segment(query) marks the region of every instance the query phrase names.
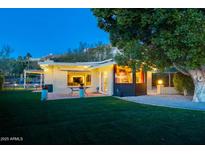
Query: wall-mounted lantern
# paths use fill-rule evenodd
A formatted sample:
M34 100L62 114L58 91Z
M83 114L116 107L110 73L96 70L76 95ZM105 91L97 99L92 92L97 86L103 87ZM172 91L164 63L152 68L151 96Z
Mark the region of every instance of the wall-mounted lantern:
M157 82L158 85L163 85L163 80L159 79Z
M163 84L163 80L159 79L157 82L157 94L160 94L158 95L162 94L163 89L164 85Z

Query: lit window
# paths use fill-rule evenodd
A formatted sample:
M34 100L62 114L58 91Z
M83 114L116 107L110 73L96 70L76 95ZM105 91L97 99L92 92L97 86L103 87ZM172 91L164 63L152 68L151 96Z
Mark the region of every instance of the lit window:
M129 67L125 66L126 67L116 66L115 79L115 83L132 83L132 71Z
M136 74L136 83L144 83L144 73L141 69L140 71L137 71Z
M68 72L67 77L67 85L70 86L80 86L80 84L84 84L84 86L90 86L91 84L91 77L90 73L84 72Z

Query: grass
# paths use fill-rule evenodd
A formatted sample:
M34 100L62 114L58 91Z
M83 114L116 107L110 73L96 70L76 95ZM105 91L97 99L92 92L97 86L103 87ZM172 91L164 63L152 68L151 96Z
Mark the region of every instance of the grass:
M0 141L0 144L205 144L205 112L199 111L193 111L150 106L146 105L142 105L117 99L113 97L104 97L80 99L74 99L53 101L49 101L45 103L40 103L40 93L32 93L29 91L4 91L0 93L0 137L23 137L23 142L19 141Z
M15 90L19 91L20 90L25 91L25 88L21 86L16 86L18 87L4 87L2 91L17 91ZM35 90L35 88L31 87L29 88L26 89L28 90Z

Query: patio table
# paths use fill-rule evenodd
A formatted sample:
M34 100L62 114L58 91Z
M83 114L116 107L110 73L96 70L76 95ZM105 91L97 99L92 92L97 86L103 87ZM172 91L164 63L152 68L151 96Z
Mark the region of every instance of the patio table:
M68 87L71 89L70 95L73 95L73 92L81 90L80 89L80 87L78 86L77 86ZM88 95L88 92L87 94L86 90L91 87L88 86L83 86L85 95L89 96Z

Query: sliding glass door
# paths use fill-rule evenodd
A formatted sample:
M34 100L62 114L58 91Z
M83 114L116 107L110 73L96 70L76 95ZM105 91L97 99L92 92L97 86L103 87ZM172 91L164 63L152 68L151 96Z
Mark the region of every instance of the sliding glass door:
M101 72L100 74L101 88L100 86L101 90L100 88L101 92L106 93L107 93L108 89L108 76L107 72Z

